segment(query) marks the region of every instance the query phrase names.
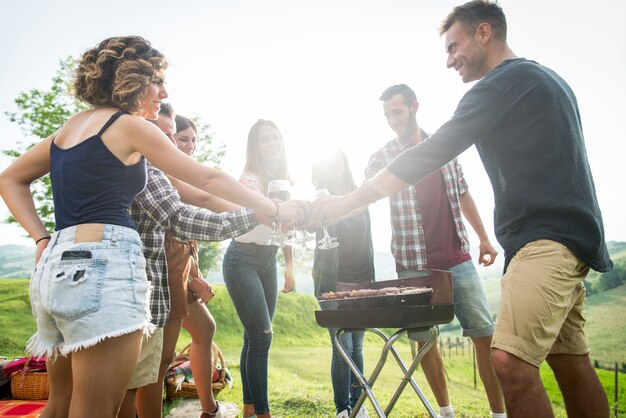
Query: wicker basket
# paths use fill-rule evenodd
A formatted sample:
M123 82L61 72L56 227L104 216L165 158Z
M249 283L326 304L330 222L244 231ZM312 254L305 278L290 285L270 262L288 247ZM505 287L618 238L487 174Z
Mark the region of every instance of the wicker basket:
M49 391L48 372L38 371L36 372L21 372L12 376L10 381L11 385L11 394L13 399L20 400L41 400L48 399Z
M171 376L165 380L166 396L168 400L176 398L198 398L198 396L195 385L184 380L180 389L176 391L176 383L173 376ZM217 381L212 383L213 396L217 396L221 390L227 386L226 377L226 365L222 354L218 346L213 342L212 351L212 368L214 371L219 360L221 369L219 373L219 377ZM182 349L170 366L172 368L177 366L189 360L189 352L191 345L191 343Z

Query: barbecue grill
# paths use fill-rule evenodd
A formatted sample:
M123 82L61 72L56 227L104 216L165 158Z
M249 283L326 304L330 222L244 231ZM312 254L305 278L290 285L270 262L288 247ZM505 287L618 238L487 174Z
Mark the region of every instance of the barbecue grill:
M401 394L409 383L431 416L435 418L438 416L412 377L425 353L434 345L439 334L436 325L448 323L454 318L454 310L452 284L452 275L449 271L431 270L430 275L396 280L382 281L366 284L337 283L337 292L359 289L371 289L420 287L432 289L421 293L405 295L380 295L363 297L320 300L320 305L324 310L314 312L318 325L328 328L337 328L333 341L338 351L353 372L363 391L352 412L351 418L355 417L367 397L379 417L388 417ZM341 334L354 330L364 330L376 334L385 342L378 361L368 380L360 372L341 343ZM373 387L388 357L391 352L404 376L384 412L373 393ZM409 332L429 330L431 335L426 344L417 352L408 368L393 346L400 338ZM386 328L399 329L389 337L378 328Z

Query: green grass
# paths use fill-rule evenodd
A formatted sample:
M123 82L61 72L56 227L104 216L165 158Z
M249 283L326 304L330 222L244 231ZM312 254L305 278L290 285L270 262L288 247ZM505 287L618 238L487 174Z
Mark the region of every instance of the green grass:
M332 389L330 382L330 366L331 349L329 345L325 347L273 347L270 353L270 372L269 399L273 414L282 417L312 417L333 416L334 412ZM489 415L489 407L479 379L475 389L473 385L473 375L472 360L466 353L465 357L452 356L445 359L450 397L459 417L485 417ZM402 374L394 360L390 355L380 376L373 389L375 395L384 410L400 381ZM393 417L428 417L426 410L413 390L408 385L393 410ZM233 387L222 391L219 395L219 400L241 404L241 391L238 367L238 357L239 353L236 349L223 351L235 380ZM365 369L368 376L380 354L380 345L368 344L365 349ZM415 380L431 404L436 408L436 403L422 373L418 370L414 375ZM398 349L405 363L410 359L410 351L408 344L399 344ZM554 406L555 417L566 417L561 401ZM369 401L365 401L371 414L373 410ZM550 396L560 398L559 392Z
M29 281L25 279L9 279L11 280L0 279L0 331L0 354L9 358L17 356L23 356L23 351L26 343L32 334L35 332L36 328L30 305L28 285Z
M313 297L300 294L281 294L274 322L274 337L270 358L270 402L274 414L281 417L317 417L333 415L332 389L330 383L330 342L327 331L315 324L314 315L317 305ZM587 311L588 323L586 327L593 356L602 354L608 361L623 361L626 341L626 285L589 298ZM35 329L28 298L28 280L0 280L0 354L9 357L23 356L24 345ZM242 327L224 285L215 285L216 296L208 305L218 325L216 340L222 351L234 378L234 387L222 391L219 396L220 400L241 404L241 391L238 365L242 334ZM488 415L487 401L479 380L475 389L471 355L465 347L464 356L456 355L456 349L444 352L449 391L453 403L460 417L483 417ZM401 373L391 355L373 391L384 408L399 382ZM393 412L394 417L426 417L426 411L411 388L407 387ZM562 398L550 369L544 365L541 374L557 417L565 417ZM381 342L377 337L368 334L365 351L367 376L380 354ZM597 370L607 392L611 406L613 402L614 374L606 370ZM619 374L621 413L626 414L626 376ZM419 370L414 377L433 406L434 397ZM406 363L409 358L409 345L401 341L396 345ZM179 350L189 342L189 337L183 330L178 345ZM444 342L449 335L454 342L459 334L445 333ZM495 294L496 288L491 286L486 293Z
M315 323L314 311L318 309L317 303L313 297L300 294L287 294L279 293L278 306L273 323L274 334L273 347L318 346L325 344L329 333ZM215 341L219 347L240 347L242 342L243 328L225 286L221 285L213 285L213 290L217 293L208 306L217 323L217 329ZM178 344L179 349L183 347L190 342L190 336L182 329Z
M599 293L587 298L585 311L586 323L585 330L591 349L590 357L599 362L602 367L613 367L615 361L620 365L626 362L626 284L608 291Z

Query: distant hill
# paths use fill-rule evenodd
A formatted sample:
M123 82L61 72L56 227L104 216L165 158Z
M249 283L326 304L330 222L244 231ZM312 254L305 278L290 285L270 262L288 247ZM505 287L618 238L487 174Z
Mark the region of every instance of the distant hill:
M0 246L0 278L29 278L34 266L34 247L22 246L9 244ZM313 284L310 275L310 271L312 260L312 253L308 253L304 256L296 251L296 278L298 291L308 294L313 294ZM395 263L390 252L375 251L374 258L377 280L387 280L396 278ZM504 251L498 246L499 255L494 264L488 267L477 266L478 272L482 279L488 282L501 277L504 263ZM612 258L615 263L626 262L626 242L608 241L607 246ZM216 283L224 283L220 268L206 276L208 281ZM473 260L476 261L479 252L478 247L472 247L470 251ZM590 271L589 279L594 280L598 275Z
M0 246L0 277L5 278L29 278L34 268L34 247L22 246L8 244Z

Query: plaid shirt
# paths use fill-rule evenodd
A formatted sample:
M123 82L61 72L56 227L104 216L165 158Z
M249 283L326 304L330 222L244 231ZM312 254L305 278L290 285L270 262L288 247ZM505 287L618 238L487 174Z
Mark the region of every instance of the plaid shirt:
M240 235L247 232L256 226L257 222L252 210L245 209L217 214L210 211L191 207L181 201L178 193L164 173L149 163L147 163L148 179L146 187L135 199L130 210L131 215L143 242L144 255L146 259L146 272L152 288L150 307L153 321L160 328L167 322L169 311L169 294L166 259L164 245L164 236L166 231L170 231L177 239L184 240L220 241Z
M392 232L391 250L396 262L408 270L420 270L427 269L428 264L422 220L416 195L416 185L412 185L390 197L389 201L390 205ZM457 233L462 245L463 252L469 253L469 240L461 216L460 201L459 197L468 191L468 187L463 175L460 163L455 159L440 168L446 185L446 192L451 208ZM387 166L392 160L411 146L411 144L403 144L400 139L396 138L385 145L371 156L364 175L368 180ZM422 131L423 138L428 136Z

